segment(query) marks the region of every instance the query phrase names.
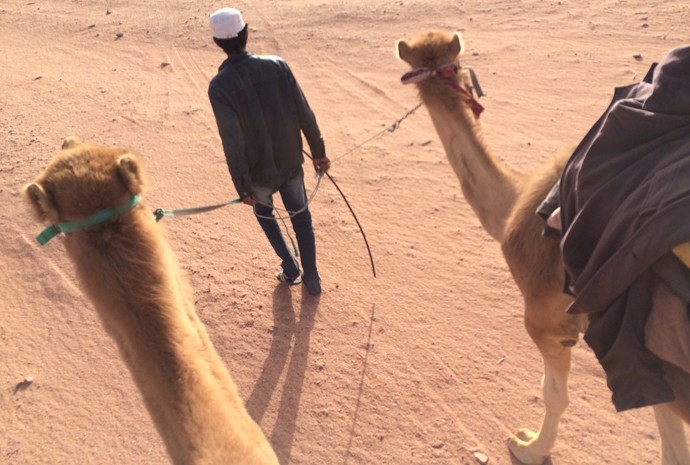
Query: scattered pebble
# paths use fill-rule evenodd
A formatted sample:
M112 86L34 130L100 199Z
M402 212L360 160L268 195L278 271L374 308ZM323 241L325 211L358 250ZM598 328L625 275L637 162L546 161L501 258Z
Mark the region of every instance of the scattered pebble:
M119 32L117 33L116 34L116 40L118 40L124 36L124 33L120 32Z
M485 454L481 452L474 452L474 456L478 463L482 465L486 465L489 461L489 457Z
M24 379L15 385L14 393L18 393L17 392L28 388L33 382L33 378L31 377L24 377Z
M638 61L641 61L643 57L642 56L641 54L637 54L633 55L633 58Z

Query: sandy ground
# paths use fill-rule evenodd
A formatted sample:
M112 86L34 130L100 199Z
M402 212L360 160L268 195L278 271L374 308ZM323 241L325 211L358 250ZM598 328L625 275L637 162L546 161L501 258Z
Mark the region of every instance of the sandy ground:
M523 173L543 163L561 147L577 143L608 103L614 87L640 80L650 65L672 47L689 42L690 7L682 2L606 0L592 1L301 0L240 2L233 5L176 0L155 1L3 0L0 4L0 227L0 287L4 296L0 305L0 464L166 464L168 458L127 370L78 285L59 240L40 248L33 238L41 230L22 203L19 190L47 164L66 135L75 134L93 142L130 148L143 158L152 187L146 205L171 209L219 203L235 198L205 89L224 56L212 43L206 17L219 6L237 6L250 24L250 51L280 55L289 61L319 120L333 164L331 172L355 210L370 243L378 276L374 278L365 245L354 221L334 186L324 181L312 205L324 291L320 299L277 285L273 277L278 265L248 206L231 206L202 215L164 220L169 239L195 290L198 312L236 381L249 410L273 445L282 464L475 464L478 451L495 464L515 464L504 443L509 433L521 427L538 428L542 413L540 356L523 328L521 299L499 252L465 202L424 107L412 113L394 133L385 129L419 103L415 90L398 82L407 65L394 58L394 43L429 29L462 30L467 48L466 62L475 68L485 92L483 122L488 142L504 163ZM582 342L574 350L570 407L563 418L552 464L658 464L659 440L651 409L615 414L601 368Z

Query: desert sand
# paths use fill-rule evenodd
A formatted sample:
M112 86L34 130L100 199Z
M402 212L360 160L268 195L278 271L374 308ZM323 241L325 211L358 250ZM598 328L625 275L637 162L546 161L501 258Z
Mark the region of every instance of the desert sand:
M614 87L639 81L652 63L673 47L689 42L690 7L682 2L602 0L580 1L303 0L226 3L178 1L3 0L0 4L0 125L5 138L0 146L0 288L4 294L0 306L0 464L167 464L168 458L127 369L80 288L59 239L41 247L33 238L42 230L21 200L20 190L50 161L65 136L73 134L95 143L129 148L142 158L152 187L144 199L150 208L174 209L221 203L235 198L205 89L225 56L212 42L207 15L221 6L241 8L250 29L250 52L280 55L289 62L318 118L333 165L330 172L349 201L366 233L377 272L374 276L363 238L345 203L329 180L321 183L312 205L324 294L314 299L301 288L280 286L273 276L279 265L248 206L233 205L200 215L162 220L172 246L195 291L198 313L234 378L250 414L261 426L283 464L475 464L488 457L490 464L514 464L504 440L520 427L538 428L543 410L540 385L543 362L523 327L521 299L499 251L466 204L424 106L387 129L418 105L416 90L399 82L407 66L394 57L395 42L430 29L461 31L467 49L463 63L475 69L484 92L482 120L488 143L505 164L525 173L546 162L559 149L576 144L607 106ZM570 384L571 404L563 419L551 463L560 465L659 463L659 441L651 408L615 413L602 369L583 341L576 346ZM316 186L308 164L307 189Z

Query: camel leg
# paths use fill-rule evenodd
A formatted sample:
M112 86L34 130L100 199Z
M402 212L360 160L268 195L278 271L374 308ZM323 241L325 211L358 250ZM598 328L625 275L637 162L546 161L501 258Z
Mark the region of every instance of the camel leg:
M673 410L669 403L654 405L654 413L656 420L661 441L662 451L662 465L690 465L690 452L688 448L683 421Z
M537 433L524 429L519 430L517 434L508 440L508 448L516 458L526 465L541 465L548 458L556 440L559 420L569 404L567 382L571 364L571 351L570 347L564 347L557 343L550 343L550 350L540 347L544 360L544 376L542 382L543 396L545 407L545 415L540 429Z

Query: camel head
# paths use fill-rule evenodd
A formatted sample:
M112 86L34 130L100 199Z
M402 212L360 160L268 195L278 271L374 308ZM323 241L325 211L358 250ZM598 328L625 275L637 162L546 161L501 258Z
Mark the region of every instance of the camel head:
M464 48L463 42L460 33L452 33L435 31L431 31L422 34L410 41L403 40L397 41L397 57L408 63L413 69L420 68L437 68L440 66L452 63L457 64L459 55L463 52Z
M74 136L65 138L61 149L48 166L35 180L24 187L22 193L25 200L38 220L45 223L55 224L81 220L102 210L119 208L133 196L142 193L145 188L143 172L136 156L123 149L115 149L87 143Z
M401 77L402 84L416 84L419 90L423 101L429 106L433 102L439 103L448 110L452 112L459 109L463 112L471 110L473 117L472 121L477 121L484 108L473 96L482 97L483 93L476 78L474 71L470 68L465 69L460 65L459 56L465 50L460 33L436 32L432 31L423 34L411 41L400 40L397 44L397 57L411 65L412 69ZM452 98L447 89L453 89L459 98Z

